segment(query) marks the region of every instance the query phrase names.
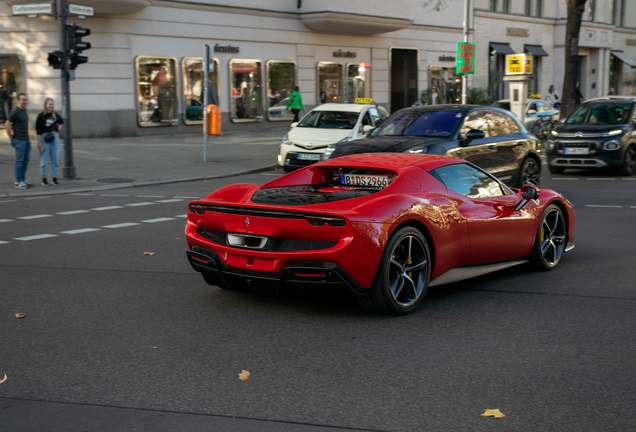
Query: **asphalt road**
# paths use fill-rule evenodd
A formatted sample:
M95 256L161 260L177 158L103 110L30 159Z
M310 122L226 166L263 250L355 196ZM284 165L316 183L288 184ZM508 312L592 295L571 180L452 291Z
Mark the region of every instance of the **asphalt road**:
M636 270L633 248L636 232L636 179L582 171L550 176L545 169L541 187L558 189L573 202L577 215L576 246L552 272L537 273L526 267L517 267L459 283L432 288L418 313L398 318L368 313L349 298L326 299L278 298L264 294L231 292L208 286L186 261L183 231L187 201L230 183L268 181L274 172L234 178L84 194L0 199L0 381L5 373L8 379L0 385L0 426L6 431L167 431L171 430L276 431L368 430L381 431L632 431L636 422ZM480 416L487 409L500 409L507 417L498 419ZM252 373L246 384L237 378L242 369Z

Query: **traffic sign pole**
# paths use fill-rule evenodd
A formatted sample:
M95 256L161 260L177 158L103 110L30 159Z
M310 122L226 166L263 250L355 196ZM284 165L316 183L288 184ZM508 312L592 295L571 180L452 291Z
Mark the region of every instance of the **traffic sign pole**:
M64 161L63 174L65 179L76 179L76 173L73 161L72 140L70 94L70 87L69 82L70 78L67 47L67 37L66 22L68 13L66 0L59 0L59 8L58 6L60 29L60 49L62 53L62 66L61 71L63 107L64 132L64 152L65 156Z
M463 25L464 41L466 43L468 42L469 30L469 0L464 0L464 21ZM461 103L466 105L467 101L467 74L462 74L462 94Z

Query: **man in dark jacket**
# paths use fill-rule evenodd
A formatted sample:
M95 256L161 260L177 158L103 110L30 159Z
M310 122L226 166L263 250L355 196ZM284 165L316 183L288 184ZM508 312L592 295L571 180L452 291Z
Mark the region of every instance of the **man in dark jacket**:
M25 177L30 157L31 147L28 134L28 118L26 109L28 102L27 94L19 93L17 107L12 110L5 125L7 134L16 152L15 171L15 188L26 189L33 185L27 182Z

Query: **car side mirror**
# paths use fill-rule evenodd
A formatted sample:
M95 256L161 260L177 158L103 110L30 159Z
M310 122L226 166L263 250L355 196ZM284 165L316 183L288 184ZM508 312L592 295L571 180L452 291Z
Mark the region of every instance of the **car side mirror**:
M531 109L527 111L527 114L536 114L537 112L537 110Z
M374 127L370 125L366 125L362 126L362 132L367 133L370 131L374 129Z
M464 147L468 145L472 140L478 139L482 139L485 137L485 133L483 131L476 129L470 129L466 134L466 138L460 141L460 146Z
M559 123L564 123L566 122L566 118L560 118L559 121Z
M530 200L534 200L540 198L540 189L533 185L526 184L521 187L520 193L522 200L517 204L516 209L518 211L526 205Z
M293 128L297 126L299 122L295 122L291 123L290 127Z

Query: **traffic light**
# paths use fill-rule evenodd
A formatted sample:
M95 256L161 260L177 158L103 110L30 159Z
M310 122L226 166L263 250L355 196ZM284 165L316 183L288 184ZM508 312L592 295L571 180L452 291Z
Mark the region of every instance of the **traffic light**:
M88 42L82 41L82 37L90 35L90 29L81 27L76 24L67 24L67 50L69 58L69 69L73 70L80 64L86 63L89 57L78 55L82 52L91 48L91 44Z
M61 51L57 50L52 52L48 53L48 59L49 67L51 67L54 69L62 69L63 54Z

